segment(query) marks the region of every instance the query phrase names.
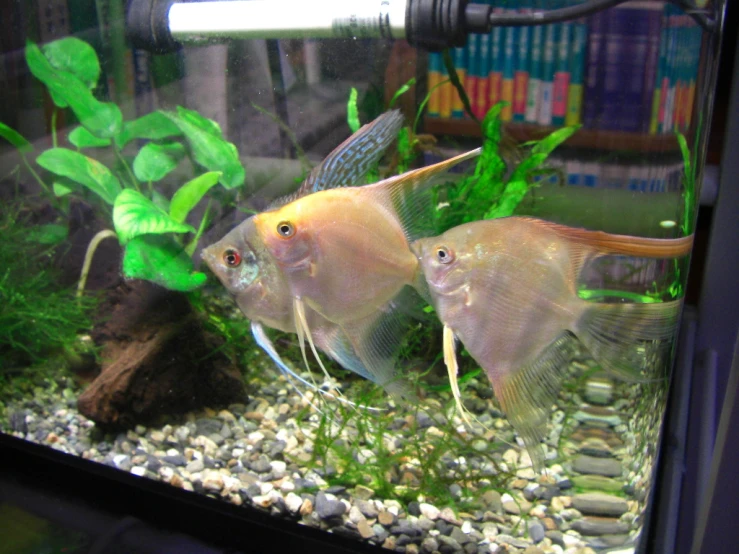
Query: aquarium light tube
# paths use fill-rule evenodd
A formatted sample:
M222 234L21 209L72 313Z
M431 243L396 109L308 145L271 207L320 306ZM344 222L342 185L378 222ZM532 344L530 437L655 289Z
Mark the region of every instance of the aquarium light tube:
M213 37L246 38L363 38L369 37L405 38L406 0L326 0L319 2L307 2L303 0L235 0L186 3L174 3L168 13L170 33L175 40L207 39Z
M499 0L487 4L471 3L467 0L317 0L310 2L303 0L218 0L212 1L160 0L128 0L126 18L128 35L135 47L160 52L174 50L181 43L227 39L262 38L267 39L296 38L405 38L411 45L433 51L465 45L469 33L488 33L495 26L537 26L580 18L627 1L623 0L588 0L578 5L549 10L535 10L529 13L494 12L493 8ZM710 11L700 10L689 0L667 0L679 6L709 32L717 25L708 15Z

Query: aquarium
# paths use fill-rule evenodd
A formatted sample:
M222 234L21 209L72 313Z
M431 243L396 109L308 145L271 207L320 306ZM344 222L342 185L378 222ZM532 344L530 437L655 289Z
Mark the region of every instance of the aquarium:
M445 553L643 551L648 537L664 418L688 276L718 61L724 2L633 1L578 13L590 2L512 1L482 5L493 22L570 8L576 16L541 25L498 26L447 45L426 41L376 37L349 27L342 38L266 29L229 37L179 31L177 47L150 49L132 37L123 0L15 0L3 7L0 111L0 438L43 448L57 465L80 459L84 467L113 469L132 493L155 481L191 504L214 503L236 517L341 541L346 548Z

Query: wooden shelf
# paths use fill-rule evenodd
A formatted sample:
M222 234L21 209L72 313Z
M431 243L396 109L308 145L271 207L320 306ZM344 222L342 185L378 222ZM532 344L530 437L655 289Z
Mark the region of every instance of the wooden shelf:
M577 147L601 150L620 151L655 152L666 152L679 151L679 145L674 134L658 135L613 131L594 130L582 128L563 144L569 147ZM430 134L478 137L481 136L479 124L469 119L447 119L426 117L424 120L425 132ZM506 133L517 142L522 142L539 139L554 131L557 127L536 125L523 123L506 123L505 128Z

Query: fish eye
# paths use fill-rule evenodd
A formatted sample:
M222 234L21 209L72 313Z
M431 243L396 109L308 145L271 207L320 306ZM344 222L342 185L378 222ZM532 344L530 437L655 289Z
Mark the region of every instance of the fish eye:
M436 258L439 263L446 264L450 263L454 260L454 256L452 252L448 248L444 246L440 246L436 248Z
M238 251L232 248L224 250L223 259L224 263L230 267L236 267L240 264L242 260L241 256Z
M287 221L283 221L277 224L277 231L280 236L284 238L288 238L292 237L295 233L295 229L292 223Z

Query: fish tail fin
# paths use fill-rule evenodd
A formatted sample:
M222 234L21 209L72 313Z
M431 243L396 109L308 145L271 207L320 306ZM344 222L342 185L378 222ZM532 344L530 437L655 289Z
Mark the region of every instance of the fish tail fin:
M658 303L594 303L584 311L577 326L577 336L590 352L595 360L606 370L630 381L647 381L654 380L645 376L652 360L672 347L671 340L675 335L680 319L682 299Z
M570 332L564 332L547 346L536 360L507 375L489 375L497 399L511 424L523 441L532 461L535 471L540 472L544 471L544 456L541 441L545 436L547 423L551 409L557 397L561 383L567 373L568 363L575 353L576 339Z

